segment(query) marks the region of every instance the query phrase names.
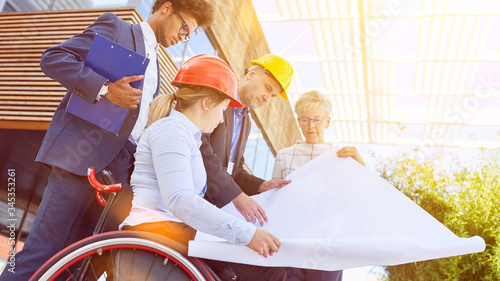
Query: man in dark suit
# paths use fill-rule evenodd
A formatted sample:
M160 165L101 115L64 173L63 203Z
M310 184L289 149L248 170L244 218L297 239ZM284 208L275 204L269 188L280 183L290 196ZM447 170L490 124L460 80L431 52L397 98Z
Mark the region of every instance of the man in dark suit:
M286 99L286 91L292 79L293 70L290 64L279 56L269 54L252 61L249 68L244 77L239 80L238 87L238 97L244 107L236 109L228 108L224 114L224 123L219 125L212 133L203 135L201 149L208 177L207 182L207 191L205 195L206 199L219 207L223 206L232 201L239 212L249 221L254 222L259 221L262 226L267 219L263 209L250 196L280 186L290 182L280 179L265 181L249 173L243 168L244 160L243 155L251 127L249 109L255 109L269 102L279 94Z
M41 68L47 75L61 83L68 91L55 113L35 160L52 168L44 194L29 235L22 251L16 255L16 268L6 267L0 280L17 280L26 281L41 265L66 246L91 234L102 209L95 202L94 191L87 181L86 174L88 167L94 167L99 172L106 168L112 172L117 180L127 186L133 166L135 145L146 124L149 107L152 98L160 92L160 68L155 54L159 45L168 47L181 41L186 42L197 26L209 26L213 20L213 7L205 0L157 0L153 6L151 17L145 22L133 25L122 20L112 13L105 13L83 32L60 44L45 51L40 62ZM111 82L91 69L83 65L95 34L99 34L115 42L151 59L145 75L127 77ZM77 95L92 104L104 97L116 105L129 109L127 116L117 136L67 112L66 107L71 95ZM141 79L141 84L137 90L128 84ZM120 223L124 218L117 217L114 223ZM125 217L130 209L128 204L128 210L122 210Z

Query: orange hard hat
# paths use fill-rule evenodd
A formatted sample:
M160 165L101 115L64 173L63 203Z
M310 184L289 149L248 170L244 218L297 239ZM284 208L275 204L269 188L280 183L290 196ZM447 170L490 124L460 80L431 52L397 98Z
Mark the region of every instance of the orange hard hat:
M218 57L204 54L195 56L189 59L182 65L171 84L177 87L181 87L183 85L190 85L210 87L228 96L231 100L228 106L235 107L244 107L237 99L237 87L238 81L234 73L228 64Z

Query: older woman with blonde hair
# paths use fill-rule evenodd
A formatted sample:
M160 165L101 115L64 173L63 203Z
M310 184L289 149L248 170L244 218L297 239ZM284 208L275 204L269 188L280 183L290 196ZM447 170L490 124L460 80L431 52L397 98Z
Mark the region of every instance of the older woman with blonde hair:
M324 137L324 132L329 126L331 121L332 105L331 101L325 96L318 91L309 91L300 96L295 105L295 111L300 128L306 141L298 140L296 144L290 147L280 150L277 155L273 172L273 178L284 178L289 174L319 155L335 147L331 142L325 142ZM324 271L294 268L286 268L287 273L289 280L309 280L338 281L342 280L342 271ZM365 165L364 160L354 146L346 146L337 151L337 156L342 157L351 157L363 165Z

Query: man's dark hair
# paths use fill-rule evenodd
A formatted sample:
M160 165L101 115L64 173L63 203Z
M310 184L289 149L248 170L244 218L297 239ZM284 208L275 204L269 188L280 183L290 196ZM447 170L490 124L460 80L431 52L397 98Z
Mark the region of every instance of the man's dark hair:
M207 0L156 0L152 8L152 13L156 12L156 11L162 7L165 2L170 2L177 11L182 12L189 14L195 18L197 22L198 26L205 28L211 25L213 21L213 17L214 11L212 4Z

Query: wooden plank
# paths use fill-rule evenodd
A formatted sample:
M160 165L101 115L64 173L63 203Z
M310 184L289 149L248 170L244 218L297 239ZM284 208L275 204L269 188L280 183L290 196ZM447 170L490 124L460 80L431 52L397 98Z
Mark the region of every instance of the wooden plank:
M3 13L0 20L5 21L9 21L18 20L22 18L35 18L40 19L47 18L57 20L57 19L72 18L77 18L95 15L99 15L108 12L112 12L121 17L134 17L138 15L138 12L134 8L128 7L121 7L123 8L103 9L98 9L76 10L56 10L48 11L26 12L21 12Z
M61 22L54 22L42 23L38 22L30 23L7 24L9 25L4 24L0 24L0 28L6 32L23 29L26 30L51 30L55 27L59 27L61 31L62 30L83 30L89 25L93 23L93 21L79 21L67 26L67 23Z
M16 39L16 37L21 37L23 41L30 43L35 42L39 42L45 40L61 40L61 42L66 40L70 38L75 34L70 32L61 33L51 32L47 32L43 34L39 32L34 32L31 34L27 34L27 33L20 35L21 34L13 35L16 33L0 33L0 39L3 40L19 40L18 38Z
M71 30L51 30L51 31L35 29L27 29L21 32L3 32L0 34L0 38L9 37L16 37L14 36L25 38L35 38L39 35L42 39L43 38L51 36L57 36L63 38L69 38L75 35Z
M3 30L18 30L18 28L43 29L47 30L47 27L53 27L66 25L71 24L68 28L79 29L83 29L92 24L100 15L87 19L89 20L84 19L80 19L76 21L70 19L57 21L56 20L42 21L44 20L35 19L31 22L12 22L4 23L0 22L0 28ZM133 18L122 18L126 21L132 23L136 23Z
M10 129L31 130L41 130L45 131L48 129L50 122L50 117L49 120L32 121L28 121L8 120L9 121L4 120L0 120L0 128L5 129ZM2 118L0 115L0 119ZM45 119L47 118L42 118Z
M0 106L32 106L37 105L37 106L41 105L46 106L55 106L57 107L59 103L58 101L53 102L47 101L41 101L23 100L4 100Z
M81 32L91 24L93 23L88 24L84 22L85 23L76 23L73 25L67 26L61 26L61 24L54 24L40 25L42 24L36 25L25 25L5 26L1 26L0 24L0 29L5 31L8 32L15 32L28 29L32 30L41 29L48 31L55 30L53 31L59 30L63 30L72 31L77 32Z
M40 58L42 53L32 53L22 52L23 58L18 58L21 60L25 59L28 60L38 59L38 62ZM0 60L5 61L3 60L17 59L12 57L12 51L8 52L4 52L0 53Z
M13 62L27 62L40 63L40 61L41 55L30 57L24 57L24 53L22 58L11 57L13 56L11 55L8 57L1 57L0 55L0 61L3 62ZM23 53L17 52L15 53L18 55L22 54ZM0 69L0 72L2 72L2 69ZM4 73L7 75L8 75L8 73Z
M0 116L4 117L9 116L15 115L16 116L53 116L53 112L39 112L21 111L12 111L0 110Z
M45 95L47 91L48 92L56 92L64 90L65 89L61 86L55 87L27 87L23 86L15 87L5 87L1 85L0 86L0 94L11 91L10 95L11 94L15 94L26 95L26 91L33 95Z
M17 54L22 53L28 56L32 56L36 55L40 57L45 50L44 47L52 47L50 46L40 46L36 48L33 47L29 48L22 48L22 50L23 51L18 50L21 49L21 48L14 48L11 46L7 46L4 48L0 48L0 56L4 57L8 56L12 57L13 51L15 49Z
M54 85L54 83L49 81L25 81L20 80L16 81L3 81L2 84L4 86L23 86L21 87L30 86L49 86Z
M24 79L45 81L52 81L51 79L45 76L43 76L43 73L37 72L4 72L0 71L0 80L10 81L17 80L24 80Z
M68 23L72 24L76 22L92 22L96 20L102 13L91 13L93 14L88 14L84 16L78 17L57 17L53 18L37 17L27 17L19 18L8 20L0 20L0 26L4 26L17 25L17 26L24 25L29 25L61 23Z
M43 53L46 49L42 48L37 48L39 49L25 49L21 52L18 50L16 50L17 53L21 53L26 56L32 56L30 57L37 56L40 58ZM13 48L11 47L9 48L0 48L0 56L1 58L8 57L12 57L13 55L13 51L12 53ZM47 48L49 47L53 47L51 46L47 46Z
M21 51L22 52L26 51L30 52L30 50L32 50L40 53L41 54L48 48L58 44L61 42L54 41L54 42L47 43L43 43L33 42L28 45L23 44L17 45L10 45L4 44L0 45L0 50L10 50L11 53L14 48L17 52Z
M45 111L49 111L54 112L57 108L58 103L55 106L51 105L52 106L47 105L41 106L43 107L38 106L20 105L0 105L0 111L2 110L15 111L33 111L40 112L41 109Z
M34 121L41 122L48 121L50 122L52 118L52 116L4 116L0 115L0 120L4 120L21 121Z
M49 102L50 101L54 101L58 103L60 102L64 95L60 96L29 96L25 95L21 96L4 96L0 95L0 100L2 103L17 102L35 102L40 100L41 101Z
M43 39L31 40L33 39L25 40L21 40L13 38L8 40L7 39L3 39L0 44L0 46L20 46L22 47L27 45L28 44L34 44L35 46L48 44L49 45L55 45L60 43L70 38L59 39L53 38L42 40Z
M39 63L33 62L21 62L17 63L13 62L6 62L0 61L0 68L1 66L3 71L3 67L10 67L14 66L23 67L34 67L39 66Z

